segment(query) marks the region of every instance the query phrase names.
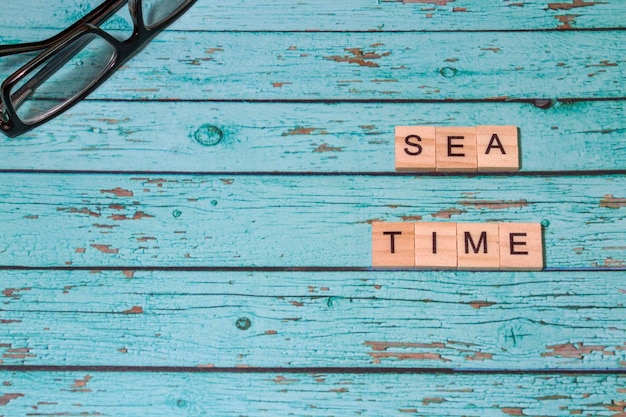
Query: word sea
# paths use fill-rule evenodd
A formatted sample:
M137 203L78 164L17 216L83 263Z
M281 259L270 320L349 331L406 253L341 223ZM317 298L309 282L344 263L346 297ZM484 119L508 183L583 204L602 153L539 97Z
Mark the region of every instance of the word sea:
M488 223L402 222L372 222L372 264L374 268L410 268L476 270L541 270L543 266L543 249L542 228L540 223Z
M426 126L396 126L395 131L395 171L420 172L511 172L519 170L519 157L518 128L514 126L441 127Z

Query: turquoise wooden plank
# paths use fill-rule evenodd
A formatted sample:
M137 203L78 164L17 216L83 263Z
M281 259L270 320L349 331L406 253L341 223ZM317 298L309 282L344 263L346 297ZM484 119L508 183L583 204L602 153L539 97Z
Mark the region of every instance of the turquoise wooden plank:
M581 32L470 32L462 34L462 43L456 33L222 33L208 35L202 32L168 32L161 35L90 97L99 99L140 100L146 99L193 100L373 100L503 100L519 98L622 98L624 94L624 46L626 31ZM30 35L30 29L17 29L9 35L20 39ZM2 66L2 73L14 70L14 66ZM53 32L40 31L42 36Z
M309 373L296 374L264 373L233 374L229 373L182 374L178 373L127 373L83 372L19 373L1 372L5 385L2 389L0 412L7 417L30 415L104 415L127 416L148 415L156 417L185 416L232 416L237 415L270 416L296 415L303 416L335 416L342 415L387 416L562 416L567 415L622 416L626 402L626 382L622 376L593 375L402 375L395 374L371 375Z
M519 370L553 369L563 370L626 369L625 271L585 272L490 273L446 272L377 272L151 271L5 271L0 272L0 290L3 296L0 311L0 358L4 365L69 366L279 367L415 368L498 369Z
M363 172L390 173L394 171L393 135L395 125L447 125L472 126L486 124L519 126L521 134L521 172L556 171L620 170L626 168L626 152L623 135L626 110L624 101L602 101L559 103L546 110L527 103L403 103L337 103L333 104L289 103L136 102L86 101L56 120L13 140L0 140L0 170L56 170L230 172Z
M626 258L625 175L589 176L525 176L431 177L359 175L176 175L131 175L41 174L5 173L0 188L0 215L4 222L0 244L0 266L122 266L295 267L369 267L371 263L371 222L375 220L398 221L457 221L486 222L493 221L544 222L546 266L550 268L624 268Z
M233 0L226 2L200 0L172 29L182 28L207 31L434 31L461 30L587 29L592 28L624 27L623 17L626 12L624 3L618 0L581 1L526 0L522 2L495 2L487 0L428 1L422 2L344 0L340 2L329 0L320 0L313 2L297 2L289 0L256 0L253 7L244 0ZM12 16L0 22L1 30L12 27L61 28L76 20L100 3L96 0L60 0L46 5L35 0L4 0L4 7ZM121 18L113 22L119 25Z

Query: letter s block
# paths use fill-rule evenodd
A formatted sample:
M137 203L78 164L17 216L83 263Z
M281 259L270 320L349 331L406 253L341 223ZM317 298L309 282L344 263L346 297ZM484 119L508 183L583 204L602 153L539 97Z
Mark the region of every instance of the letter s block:
M404 222L372 222L372 266L375 268L414 268L415 264L414 243L414 223Z
M395 129L395 171L420 172L435 172L436 168L435 126L397 126Z
M543 249L542 228L540 223L499 223L500 249L500 270L515 270L534 271L543 269L544 264L543 259Z

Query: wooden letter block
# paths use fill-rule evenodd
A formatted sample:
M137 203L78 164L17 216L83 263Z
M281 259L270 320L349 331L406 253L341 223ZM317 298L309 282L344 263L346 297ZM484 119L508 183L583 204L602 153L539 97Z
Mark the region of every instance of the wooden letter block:
M458 269L467 270L498 270L500 266L499 245L499 225L496 223L457 223L457 233Z
M499 223L500 253L500 269L505 270L521 270L530 271L543 269L544 264L543 259L543 249L542 228L540 223Z
M477 171L477 152L476 131L476 127L436 127L436 150L437 172L473 172Z
M414 242L415 244L414 231L414 223L392 222L372 222L372 267L378 268L414 267L415 263Z
M482 172L495 171L519 171L519 157L518 130L516 126L478 126L476 129L477 134L478 170Z
M395 171L430 172L435 172L436 168L435 126L397 126L395 129Z
M456 223L428 222L415 223L415 264L417 268L450 269L457 269L457 230Z

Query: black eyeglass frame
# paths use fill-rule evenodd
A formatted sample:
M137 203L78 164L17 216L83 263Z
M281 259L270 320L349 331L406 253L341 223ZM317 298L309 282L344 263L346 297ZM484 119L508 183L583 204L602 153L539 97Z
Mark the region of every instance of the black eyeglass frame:
M197 0L185 0L170 16L154 25L146 25L143 18L142 0L107 0L87 15L60 33L44 41L4 46L0 46L0 57L10 55L43 50L40 54L24 65L7 78L0 87L0 97L5 114L0 114L0 131L11 138L16 137L45 123L66 111L89 95L107 80L119 67L123 65L146 45L153 38L187 11ZM32 72L40 68L43 63L52 58L73 42L88 34L93 34L101 37L114 48L115 52L111 60L95 79L79 92L41 118L29 123L22 121L12 103L11 94L13 88ZM128 39L120 41L96 25L107 20L123 7L127 2L134 27L132 33Z

